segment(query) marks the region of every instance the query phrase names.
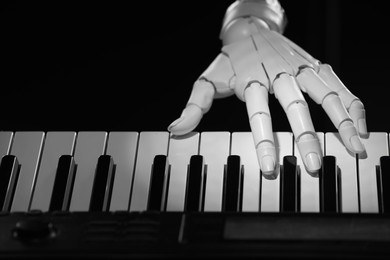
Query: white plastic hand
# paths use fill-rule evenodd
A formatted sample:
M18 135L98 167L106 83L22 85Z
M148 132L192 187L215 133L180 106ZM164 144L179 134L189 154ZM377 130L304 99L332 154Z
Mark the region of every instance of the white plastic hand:
M365 112L362 102L349 91L335 74L329 65L322 64L298 46L282 35L269 29L261 20L254 18L240 18L227 31L221 53L195 83L189 101L180 118L174 121L167 129L174 134L180 135L192 131L199 123L203 115L210 109L213 99L236 94L238 98L245 102L259 162L261 170L265 177L272 178L276 177L274 171L277 164L270 113L268 105L268 93L274 94L286 113L302 158L309 173L316 177L322 163L322 154L319 142L317 138L308 107L302 92L307 93L316 103L321 105L339 132L343 142L347 149L354 153L363 153L365 149L358 135L367 135Z

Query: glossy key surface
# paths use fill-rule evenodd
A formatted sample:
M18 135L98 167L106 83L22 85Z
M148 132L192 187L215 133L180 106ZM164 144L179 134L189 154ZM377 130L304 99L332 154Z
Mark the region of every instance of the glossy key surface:
M123 211L128 210L130 200L132 183L134 175L135 161L138 145L139 132L110 132L108 140L106 154L112 156L115 167L115 175L111 197L110 210L112 211L121 210Z
M100 155L104 154L107 134L106 132L79 132L77 138L74 155L74 159L77 166L74 183L72 196L70 206L70 211L88 211L90 203L93 184L98 159Z
M326 155L334 156L337 160L337 169L340 181L341 183L339 184L341 189L339 196L340 196L340 203L339 207L341 212L346 212L355 213L359 212L358 178L357 171L356 159L355 155L351 153L346 149L341 140L339 133L326 133L325 138L326 145L325 154Z
M261 191L261 174L259 164L258 162L252 133L250 132L233 132L232 135L231 151L231 155L238 155L240 159L243 170L242 174L243 174L242 184L243 188L242 195L242 211L247 212L255 212L259 211L260 207Z
M189 168L188 172L186 188L186 192L185 211L191 212L194 211L196 212L201 210L203 195L204 188L203 184L204 178L204 163L203 156L198 155L191 156Z
M293 137L292 133L286 132L275 132L274 135L275 146L278 159L278 165L276 169L276 179L268 179L262 176L261 187L261 212L278 212L280 209L280 187L281 183L280 181L281 167L283 164L284 157L293 155Z
M242 178L241 173L241 165L240 156L236 155L230 155L227 160L226 172L224 178L223 201L223 211L228 212L239 212L241 209L241 187L242 189L241 182Z
M336 157L332 156L323 156L323 162L322 169L320 173L320 182L321 212L331 212L335 213L338 212L339 190L338 182L337 167L337 162Z
M72 155L76 138L76 132L48 132L46 135L40 166L38 173L34 192L31 204L31 210L38 210L47 211L49 208L50 201L57 169L59 159L63 155Z
M11 155L15 155L19 161L20 167L19 175L11 208L11 211L28 211L30 205L31 199L34 189L35 182L38 170L39 163L45 134L42 132L16 132L14 138L12 147L10 153Z
M56 173L50 200L49 211L67 211L69 208L70 198L73 188L73 184L76 166L75 165L74 159L72 155L62 155L59 160L57 167Z
M130 207L130 211L142 211L147 209L148 196L149 192L150 184L150 180L152 168L153 161L156 155L167 155L168 150L169 134L168 132L141 132L139 138L138 150L137 154L131 199Z
M389 213L390 211L390 156L382 156L380 159L380 192L381 212L384 213Z
M199 133L194 132L181 136L170 136L169 143L169 147L168 158L170 166L169 184L166 211L184 211L185 193L186 185L187 181L188 169L190 163L190 159L192 155L197 155L199 150Z
M147 211L164 211L165 209L166 192L168 175L169 163L168 159L166 155L156 155L153 161L152 168L148 200Z
M114 165L113 158L109 155L101 155L98 160L96 168L95 176L94 177L92 190L90 203L89 207L89 211L95 212L102 211L107 211L108 209L111 197L113 179L114 177Z
M283 166L280 177L281 181L281 193L280 212L289 212L291 213L298 212L298 208L300 197L298 186L298 180L299 182L298 173L298 169L297 160L296 156L291 155L283 157Z
M314 177L309 174L305 167L297 146L295 145L294 149L295 149L294 155L297 157L297 164L299 165L300 175L300 212L320 212L320 190L319 177ZM323 151L324 139L324 133L317 132L317 136L320 142Z
M388 154L388 144L387 133L371 132L368 138L362 138L363 143L366 149L366 153L358 156L358 169L359 183L360 205L360 209L362 213L379 213L379 207L377 181L377 172L379 168L380 162L380 157Z
M204 211L221 211L222 207L223 185L223 180L225 167L227 158L230 152L230 132L202 132L200 139L200 152L199 154L203 156L205 165L206 173L205 198L204 201Z

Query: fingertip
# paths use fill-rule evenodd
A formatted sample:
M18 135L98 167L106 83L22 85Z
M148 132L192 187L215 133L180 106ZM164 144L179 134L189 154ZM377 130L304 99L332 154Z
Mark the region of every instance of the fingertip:
M364 138L366 138L368 135L366 120L365 118L362 118L357 121L357 128L360 136Z
M350 121L345 121L344 123L340 125L339 130L340 135L346 148L351 152L356 154L360 154L364 152L365 148L359 136L360 132L356 126Z
M265 179L269 180L273 180L277 179L278 175L276 169L275 170L266 172L262 171L262 175L263 175Z
M168 126L168 131L172 133L174 135L178 135L178 136L187 134L188 132L192 131L195 127L196 126L191 126L184 121L186 121L184 117L181 117L177 119Z
M276 160L276 152L275 148L273 144L268 142L262 142L256 149L256 151L257 157L262 174L266 179L274 179L277 177L276 166L277 165Z
M363 103L359 100L355 100L351 105L349 109L349 113L360 136L363 137L367 137L368 135L366 120L366 115Z
M352 136L350 139L351 148L352 152L359 154L364 152L365 150L365 148L358 135L354 135L356 136Z
M176 126L185 118L181 117L177 119L171 123L168 127L168 131L173 133L174 132L176 131Z
M267 155L260 158L260 167L264 176L266 176L270 178L275 174L275 165L276 167L275 161L272 155Z
M305 158L305 164L308 172L311 176L316 177L318 176L318 173L321 167L321 159L319 155L316 153L312 152L308 154L307 154Z
M180 117L171 123L168 127L168 131L175 135L183 135L188 133L196 128L196 127L199 123L202 117L202 112L200 108L194 105L188 105L183 111Z
M297 140L297 145L303 162L306 170L310 175L314 177L318 177L319 171L321 169L322 165L322 151L319 140L314 135L310 134L308 134L301 136L302 137Z

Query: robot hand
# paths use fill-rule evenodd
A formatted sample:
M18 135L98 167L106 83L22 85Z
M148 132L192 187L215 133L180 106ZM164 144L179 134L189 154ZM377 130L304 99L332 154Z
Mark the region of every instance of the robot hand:
M349 91L335 74L329 65L322 64L311 56L301 48L279 33L270 29L269 25L261 19L254 17L244 17L234 20L224 32L222 36L224 44L222 51L208 68L194 84L190 98L180 117L169 126L168 130L176 135L181 135L192 131L198 124L203 116L211 107L213 99L224 97L234 94L246 104L249 120L260 167L264 176L270 179L275 178L275 168L278 164L275 149L271 119L271 115L268 105L268 93L274 94L283 108L288 118L300 153L307 170L312 176L316 176L322 164L322 151L310 115L308 107L302 92L307 93L316 103L321 105L337 129L346 148L353 153L363 153L365 149L359 135L367 135L365 112L362 102Z

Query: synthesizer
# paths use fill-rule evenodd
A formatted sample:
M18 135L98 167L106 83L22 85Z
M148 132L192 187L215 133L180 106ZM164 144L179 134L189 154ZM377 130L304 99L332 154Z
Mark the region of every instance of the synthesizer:
M179 137L166 132L112 132L6 131L0 133L0 210L0 257L41 258L62 257L115 258L206 257L226 258L277 257L285 258L306 257L316 258L327 257L370 256L378 259L390 256L390 222L389 169L390 165L388 132L373 132L363 140L367 153L356 157L345 149L337 133L317 133L323 149L323 166L317 178L307 173L294 143L293 135L289 132L274 132L279 161L278 178L270 180L263 177L259 168L251 132L195 132Z

